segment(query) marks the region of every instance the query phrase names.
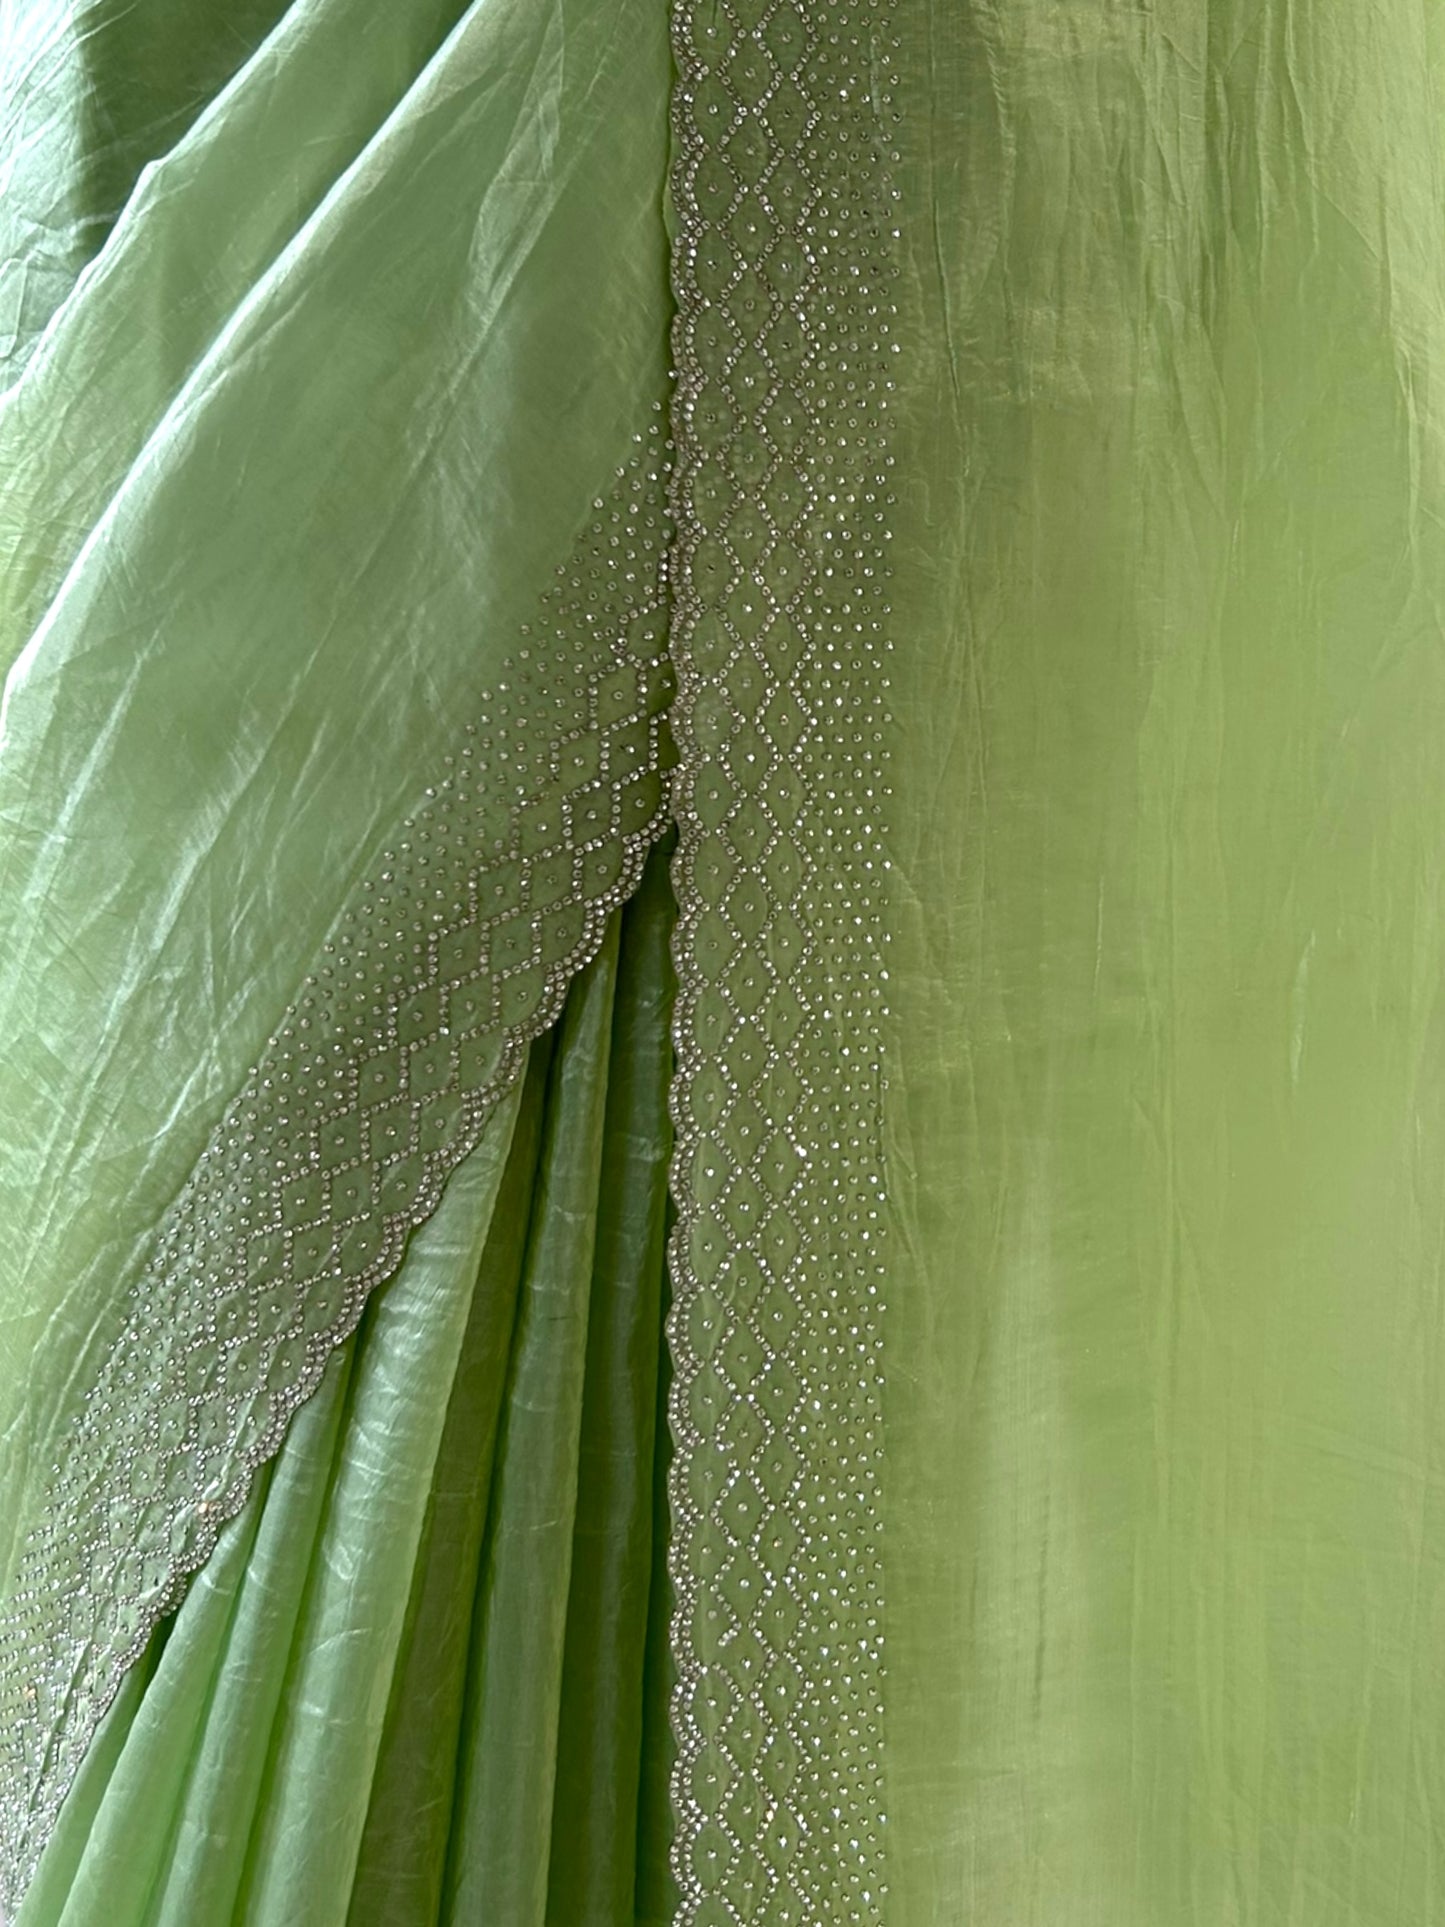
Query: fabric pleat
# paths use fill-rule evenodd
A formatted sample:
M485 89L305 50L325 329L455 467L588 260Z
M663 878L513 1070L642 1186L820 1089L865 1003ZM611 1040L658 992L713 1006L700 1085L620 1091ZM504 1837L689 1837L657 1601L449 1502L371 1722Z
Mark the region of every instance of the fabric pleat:
M558 1027L534 1045L526 1074L290 1432L285 1446L110 1712L22 1907L16 1927L71 1927L103 1916L116 1927L194 1927L195 1922L450 1923L490 1920L578 1925L632 1919L640 1853L655 1889L667 1822L657 1775L643 1805L643 1752L666 1751L664 1701L643 1689L665 1622L657 1440L668 1118L671 898L662 850L595 961L577 981Z
M501 1417L546 1109L547 1076L554 1057L550 1035L533 1047L506 1173L488 1231L481 1273L451 1391L402 1644L391 1682L385 1734L369 1799L349 1917L354 1923L437 1919L442 1905L471 1649L473 1606L491 1493L495 1445Z
M606 1099L605 1058L599 1046L607 1031L616 964L615 941L583 980L564 1020L552 1085L559 1098L543 1138L477 1595L444 1913L447 1919L508 1919L528 1927L544 1918L568 1593L573 1542L591 1275Z
M665 1802L643 1784L643 1743L651 1720L654 1742L664 1736L666 1711L646 1698L648 1650L666 1643L668 1602L657 1581L665 1544L666 1509L660 1493L638 1475L660 1461L662 1358L656 1338L664 1312L664 1244L668 1214L665 1165L658 1160L658 1119L665 1115L671 1064L672 969L657 909L663 882L656 868L632 914L639 941L620 961L601 1167L563 1671L546 1919L556 1927L604 1927L630 1918L639 1906L638 1872L666 1828Z

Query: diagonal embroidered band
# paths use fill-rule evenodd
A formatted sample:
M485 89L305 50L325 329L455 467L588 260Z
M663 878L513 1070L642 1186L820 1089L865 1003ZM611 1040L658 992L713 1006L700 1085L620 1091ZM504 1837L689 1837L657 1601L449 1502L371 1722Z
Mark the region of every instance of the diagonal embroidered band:
M65 1439L0 1630L0 1904L22 1892L101 1717L156 1626L200 1568L375 1287L397 1269L409 1232L435 1209L446 1181L525 1062L526 1045L555 1019L574 974L596 953L610 912L633 891L650 845L668 821L665 453L657 425L638 444L492 692L484 727L469 726L426 800L337 923L313 972L216 1130L165 1222L80 1420Z

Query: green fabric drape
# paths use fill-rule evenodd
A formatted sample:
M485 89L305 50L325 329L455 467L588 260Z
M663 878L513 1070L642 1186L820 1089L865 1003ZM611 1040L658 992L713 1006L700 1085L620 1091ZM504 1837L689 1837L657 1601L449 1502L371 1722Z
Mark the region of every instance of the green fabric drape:
M892 800L893 857L907 878L891 957L902 1097L891 1111L893 1197L908 1227L890 1289L893 1918L1080 1927L1369 1927L1437 1918L1444 1732L1438 1371L1445 1062L1440 1006L1445 604L1440 13L1405 0L1324 8L1182 1L1139 11L1100 5L904 10L903 221L916 271L903 357L918 371L912 444L901 458L894 703L911 770Z
M17 1919L17 1927L99 1918L180 1926L205 1920L609 1922L639 1918L665 1869L669 1820L655 1780L642 1798L644 1752L667 1744L644 1720L643 1676L666 1646L662 1519L655 1505L667 1122L670 896L661 855L599 956L578 981L557 1032L534 1045L526 1076L293 1427L284 1448L104 1725ZM315 1789L325 1786L327 1810L318 1832Z
M0 1320L0 1557L10 1686L0 1736L12 1857L28 1858L112 1682L105 1670L185 1577L165 1574L188 1529L202 1543L260 1455L264 1400L322 1362L305 1310L275 1355L283 1313L253 1310L300 1221L257 1239L247 1185L216 1174L218 1149L245 1170L254 1116L305 1173L313 1124L269 1098L292 1074L274 1056L318 1023L284 1021L306 984L350 998L321 1060L332 1075L369 1060L376 1090L410 1095L391 1166L347 1177L346 1130L328 1142L342 1171L290 1191L315 1236L350 1215L353 1252L374 1250L390 1192L415 1224L430 1175L407 1145L421 1131L451 1157L547 1021L637 871L660 804L661 407L666 385L666 18L513 6L375 11L333 0L290 10L178 142L146 169L107 243L58 308L3 400L1 898L6 933ZM481 853L491 875L448 878L488 955L480 989L452 1000L426 1063L412 1046L430 1005L387 1017L389 1060L378 1060L372 990L391 995L403 929L435 916L440 852L459 865ZM207 1286L182 1292L156 1333L146 1254L178 1210L217 1231ZM110 1537L106 1517L132 1480L131 1502L188 1512ZM134 1335L121 1405L95 1386L126 1330ZM478 980L456 943L427 960L453 986ZM76 1601L107 1621L71 1668ZM597 193L628 210L625 246L593 219ZM557 274L584 275L590 302L556 304ZM229 1266L234 1295L219 1341L215 1283ZM531 957L508 913L543 920ZM218 1454L211 1496L201 1493L197 1455ZM135 1392L136 1375L155 1370L171 1389Z
M473 0L291 0L290 6L0 0L0 1880L24 1893L13 1927L492 1923L505 1927L1436 1927L1445 1841L1445 1407L1439 1395L1445 1174L1444 170L1445 24L1428 0Z

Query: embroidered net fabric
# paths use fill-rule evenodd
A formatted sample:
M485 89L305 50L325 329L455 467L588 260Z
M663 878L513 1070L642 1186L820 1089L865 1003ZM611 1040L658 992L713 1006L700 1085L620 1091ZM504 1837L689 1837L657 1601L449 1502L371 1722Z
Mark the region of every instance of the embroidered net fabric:
M673 1349L673 1568L678 1592L674 1864L686 1923L876 1921L886 1893L881 1711L883 1647L879 1488L882 1285L880 1101L885 869L879 814L888 777L886 700L892 195L889 185L890 39L884 6L742 4L680 6L676 15L677 435L674 659L678 675L678 973Z

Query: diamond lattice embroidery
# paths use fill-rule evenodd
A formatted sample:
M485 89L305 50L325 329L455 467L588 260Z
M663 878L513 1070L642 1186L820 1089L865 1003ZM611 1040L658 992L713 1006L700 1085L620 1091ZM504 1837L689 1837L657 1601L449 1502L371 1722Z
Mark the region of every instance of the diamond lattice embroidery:
M676 1868L685 1924L875 1922L885 1893L880 1731L883 1654L877 1507L881 1291L879 1126L883 855L875 816L885 783L887 411L892 278L888 11L874 0L836 0L806 9L786 0L682 0L676 16L677 368L673 659L677 670L679 967L673 1421L677 1685Z

